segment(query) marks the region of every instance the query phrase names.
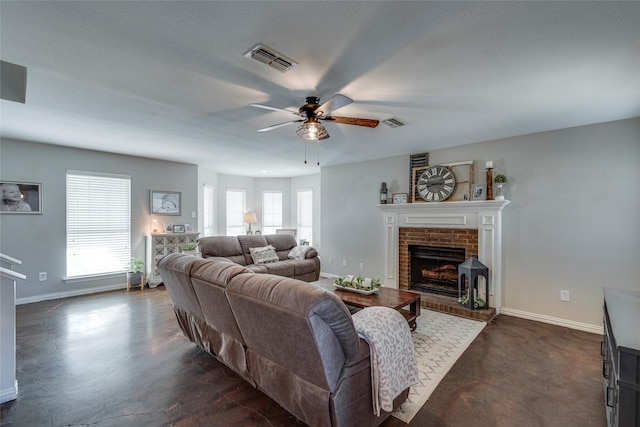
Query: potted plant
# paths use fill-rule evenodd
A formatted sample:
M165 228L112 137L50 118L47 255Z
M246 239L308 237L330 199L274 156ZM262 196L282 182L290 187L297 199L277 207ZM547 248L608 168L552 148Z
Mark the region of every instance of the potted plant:
M145 264L140 257L132 257L130 264L130 270L127 274L127 290L132 286L140 286L144 288L143 278L144 272L144 268Z
M494 177L494 181L497 185L497 189L496 193L495 200L504 200L503 187L508 181L508 179L506 175L502 174L499 174Z

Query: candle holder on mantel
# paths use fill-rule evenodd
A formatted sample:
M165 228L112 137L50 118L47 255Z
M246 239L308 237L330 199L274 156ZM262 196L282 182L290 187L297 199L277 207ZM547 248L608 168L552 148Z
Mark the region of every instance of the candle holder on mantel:
M493 179L492 175L493 163L492 161L487 161L486 164L486 174L487 200L494 200L492 187L493 185Z

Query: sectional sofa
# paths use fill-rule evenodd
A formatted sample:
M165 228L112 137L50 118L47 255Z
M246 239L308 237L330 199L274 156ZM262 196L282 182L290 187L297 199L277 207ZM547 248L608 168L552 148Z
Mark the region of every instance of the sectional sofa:
M193 342L225 364L306 424L316 427L331 426L377 426L389 416L390 412L382 411L379 416L374 413L372 399L371 357L369 344L358 336L351 314L342 301L333 293L311 283L270 274L257 273L244 266L218 259L206 259L186 254L170 254L160 260L158 266L182 331ZM394 410L407 399L409 388L405 388L393 401ZM401 325L408 329L406 322L402 318Z
M257 273L266 273L293 278L309 282L318 280L320 273L320 259L315 248L308 246L297 246L294 236L286 234L267 235L213 236L199 238L199 249L202 257L225 260L244 266ZM269 246L275 253L275 258L260 259L259 255L263 255Z

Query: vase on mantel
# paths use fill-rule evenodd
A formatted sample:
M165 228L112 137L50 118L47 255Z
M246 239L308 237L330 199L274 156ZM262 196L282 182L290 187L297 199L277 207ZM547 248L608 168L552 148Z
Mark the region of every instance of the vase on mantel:
M505 184L497 184L496 194L494 200L499 201L505 201L503 189L504 185Z

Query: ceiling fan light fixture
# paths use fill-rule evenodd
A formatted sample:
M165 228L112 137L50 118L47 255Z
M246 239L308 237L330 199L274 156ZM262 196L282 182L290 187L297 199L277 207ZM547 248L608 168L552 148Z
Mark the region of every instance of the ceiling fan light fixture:
M310 118L297 128L297 135L306 140L313 140L311 141L323 140L329 138L329 135L326 129L318 120L314 118Z

